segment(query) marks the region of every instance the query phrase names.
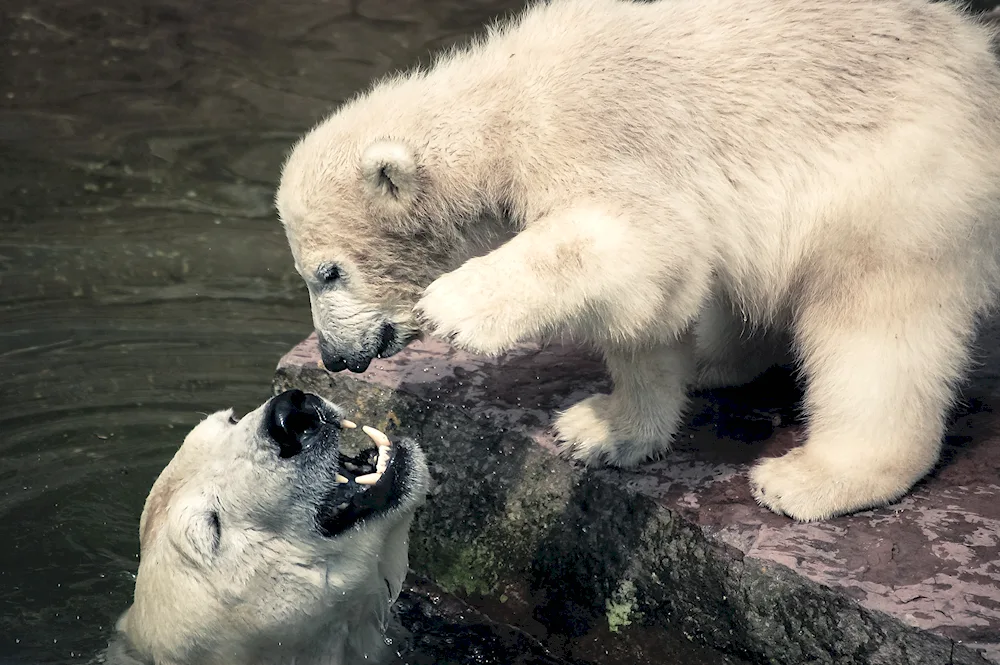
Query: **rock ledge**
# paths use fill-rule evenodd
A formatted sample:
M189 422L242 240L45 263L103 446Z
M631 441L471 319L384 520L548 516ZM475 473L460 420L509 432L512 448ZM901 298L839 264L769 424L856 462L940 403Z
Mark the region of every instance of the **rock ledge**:
M550 414L610 385L600 362L573 348L525 346L497 360L462 353L434 340L416 343L395 357L374 362L366 373L330 373L321 368L315 337L308 338L281 359L275 374L275 391L295 387L319 393L341 404L357 420L418 439L428 454L436 486L412 529L411 568L495 618L516 625L570 655L595 634L621 636L651 657L668 634L715 647L752 662L923 665L1000 663L1000 454L996 418L983 403L972 399L954 419L941 467L896 506L821 523L798 524L757 507L744 479L749 464L760 455L776 455L794 445L801 433L795 418L796 389L789 375L778 369L748 387L699 395L674 452L636 472L585 470L554 456Z

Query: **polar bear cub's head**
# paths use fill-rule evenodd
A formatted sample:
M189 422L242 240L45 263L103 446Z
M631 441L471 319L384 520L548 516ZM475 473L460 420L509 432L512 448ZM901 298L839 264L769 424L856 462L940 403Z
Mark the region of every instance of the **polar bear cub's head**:
M331 370L365 371L372 359L393 355L421 333L411 311L425 287L439 276L456 268L469 258L486 253L506 231L504 212L488 202L496 198L476 185L477 177L452 163L458 156L421 142L420 112L413 112L406 81L383 85L342 108L303 137L285 161L275 203L285 229L297 269L307 285L324 364ZM405 138L386 138L386 132Z
M239 420L229 410L213 414L196 426L151 488L140 521L140 562L133 604L120 619L110 654L118 653L120 662L167 664L346 663L377 662L390 605L398 595L407 569L407 539L414 512L425 497L429 476L423 455L417 444L405 439L393 442L376 430L364 428L377 445L350 458L341 452L339 442L344 421L338 408L317 396L294 390L280 394Z

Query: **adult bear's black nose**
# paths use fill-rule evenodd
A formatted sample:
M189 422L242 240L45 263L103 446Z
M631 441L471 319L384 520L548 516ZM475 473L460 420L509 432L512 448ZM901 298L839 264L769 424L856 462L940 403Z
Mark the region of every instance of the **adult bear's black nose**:
M289 458L294 456L311 443L322 431L324 420L322 416L325 408L319 397L294 389L282 393L271 400L265 420L268 434L278 446L280 458Z

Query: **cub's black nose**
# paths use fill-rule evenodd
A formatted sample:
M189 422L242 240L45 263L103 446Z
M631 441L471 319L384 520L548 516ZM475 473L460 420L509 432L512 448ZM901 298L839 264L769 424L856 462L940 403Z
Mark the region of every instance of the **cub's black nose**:
M329 372L340 372L348 367L347 361L343 357L335 355L325 350L322 350L321 354L323 365Z
M265 420L268 434L278 446L280 458L290 458L297 454L321 434L324 422L323 415L325 408L320 398L297 389L293 389L280 394L271 400Z
M355 373L364 372L368 367L375 354L370 355L364 351L352 350L345 355L342 349L337 349L324 338L321 333L317 333L323 366L330 372L339 372L347 368Z

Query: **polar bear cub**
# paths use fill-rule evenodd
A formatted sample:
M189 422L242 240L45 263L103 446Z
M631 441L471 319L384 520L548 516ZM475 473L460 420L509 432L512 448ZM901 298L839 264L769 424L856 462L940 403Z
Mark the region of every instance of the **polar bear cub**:
M789 351L805 378L808 439L781 458L761 460L750 472L755 497L774 511L807 521L884 504L904 495L937 461L946 417L967 362L976 319L992 304L997 286L1000 231L1000 76L992 31L949 2L809 0L675 0L647 3L613 0L555 0L537 4L466 48L445 54L432 67L381 81L337 110L298 142L284 167L276 201L298 270L308 286L325 364L332 370L364 371L373 357L392 355L423 331L443 335L472 352L499 354L520 341L564 333L602 350L615 384L612 394L592 396L558 416L555 425L567 455L587 463L633 466L666 450L681 423L689 389L747 382Z
M350 665L380 662L389 608L399 594L407 569L408 533L414 512L425 498L429 476L422 450L408 438L392 442L381 432L365 428L377 445L350 458L339 450L340 428L351 423L342 419L339 409L320 397L295 390L282 393L238 421L230 410L212 414L194 428L152 487L139 522L141 555L133 604L120 619L106 659L112 664L185 665L281 665Z

